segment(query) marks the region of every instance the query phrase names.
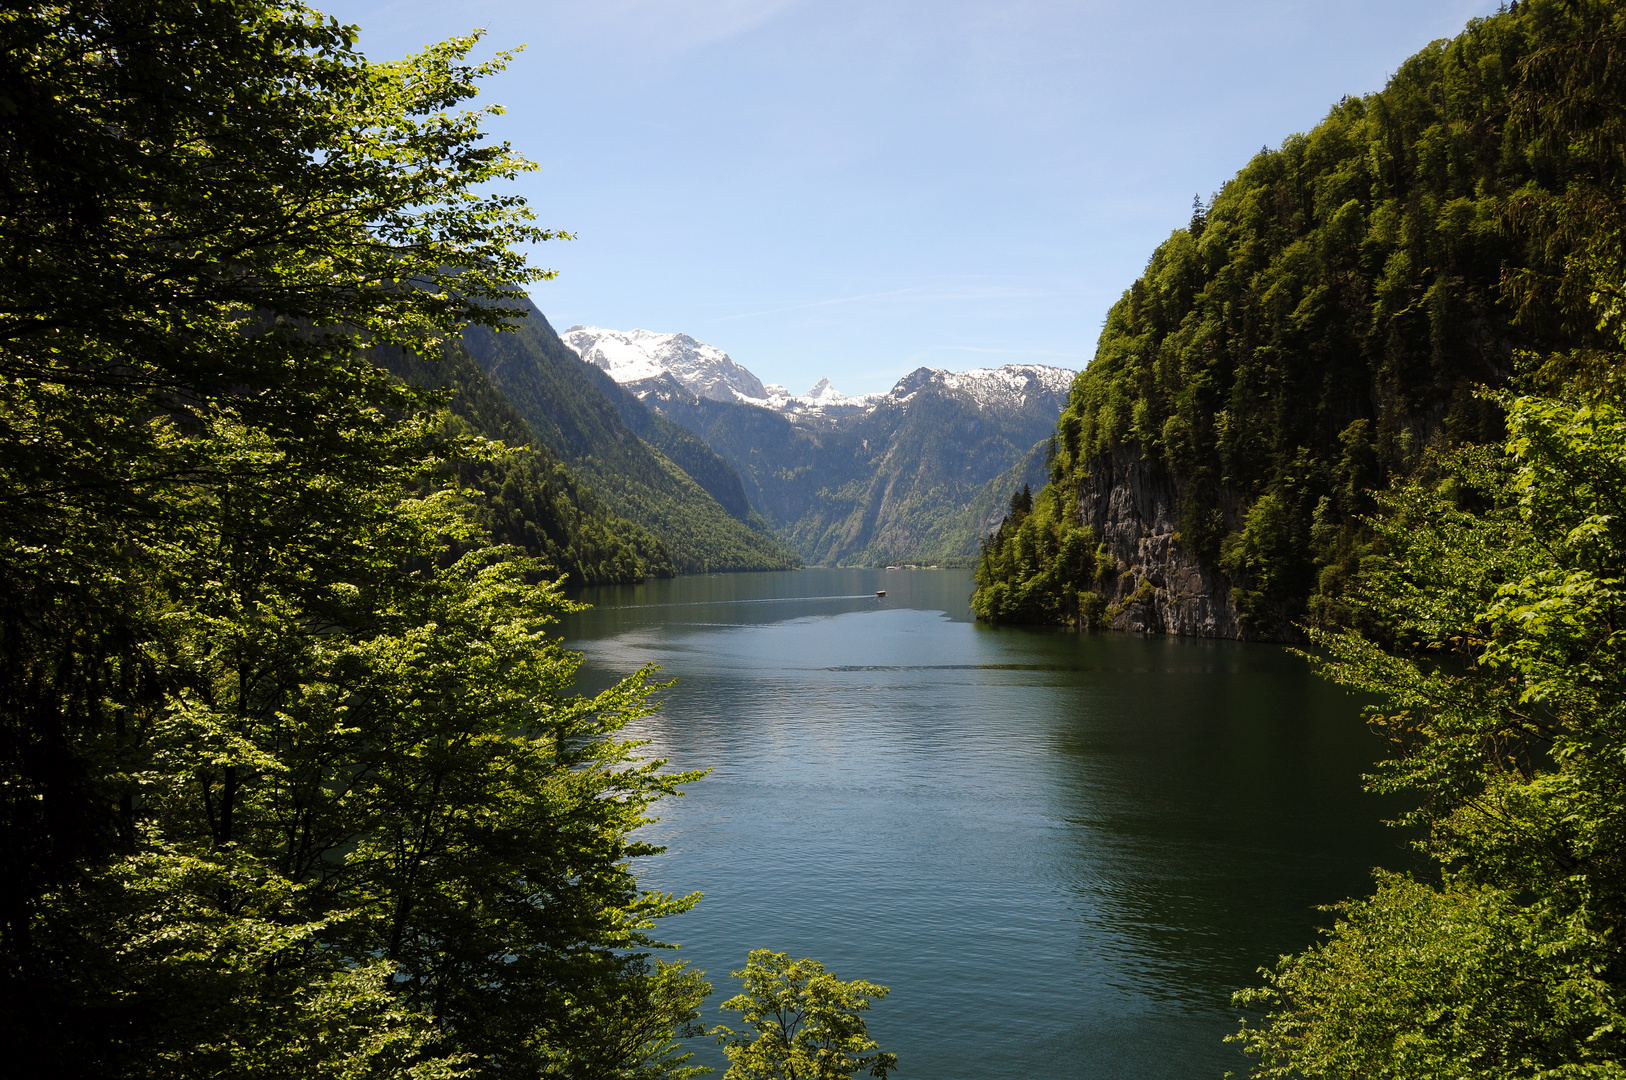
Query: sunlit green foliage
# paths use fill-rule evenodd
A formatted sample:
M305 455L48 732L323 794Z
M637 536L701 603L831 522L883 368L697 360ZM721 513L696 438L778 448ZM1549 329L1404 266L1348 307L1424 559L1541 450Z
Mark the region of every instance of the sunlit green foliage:
M649 850L628 833L681 777L659 775L616 731L647 708L647 672L586 701L568 692L576 660L544 636L548 621L568 608L542 565L482 538L469 493L448 486L448 474L504 455L446 418L441 399L392 378L369 358L387 347L433 357L469 323L499 323L520 286L537 279L512 247L546 238L519 200L483 192L528 164L480 135L481 114L457 108L502 61L467 63L474 39L455 39L398 64L371 64L353 50L354 33L294 3L72 0L0 10L0 508L0 1029L17 1075L142 1077L679 1076L685 1067L670 1045L707 989L694 974L648 961L650 921L688 901L639 892L626 861Z
M1086 629L1103 625L1105 606L1100 590L1089 588L1101 573L1116 573L1116 563L1110 556L1098 555L1098 540L1093 530L1080 524L1074 506L1064 497L1062 484L1046 485L1036 497L1026 485L1012 496L1009 510L997 531L984 541L974 575L977 587L971 602L976 617L993 622L1064 624Z
M1593 177L1619 177L1619 157L1601 142L1616 103L1598 80L1567 77L1547 62L1553 49L1596 33L1615 16L1611 3L1538 0L1474 22L1457 39L1433 44L1404 63L1381 92L1340 102L1317 128L1260 153L1154 253L1145 271L1110 312L1096 352L1058 426L1058 481L1075 492L1092 461L1118 447L1162 461L1186 481L1178 541L1204 563L1229 575L1243 620L1255 634L1287 634L1298 620L1334 623L1353 616L1343 598L1370 541L1359 519L1372 509L1366 491L1417 467L1426 446L1445 441L1492 441L1502 434L1500 412L1473 387L1505 385L1516 349L1564 350L1592 344L1592 319L1575 317L1563 282L1586 218L1613 211L1608 191L1568 198ZM1536 114L1562 110L1577 138L1560 140Z
M1245 1032L1247 1048L1265 1059L1254 1076L1305 1078L1393 1077L1397 1080L1482 1077L1618 1077L1625 1074L1617 1029L1622 1019L1619 987L1588 968L1609 952L1587 927L1523 903L1510 891L1453 880L1443 891L1403 877L1385 876L1375 896L1345 905L1329 942L1273 971L1269 988L1238 995L1238 1005L1281 1009L1267 1028Z
M889 989L857 979L843 983L814 959L791 960L788 954L759 949L750 952L746 969L730 973L744 981L744 992L722 1003L723 1009L739 1011L750 1032L737 1032L722 1025L716 1029L731 1063L724 1080L845 1080L860 1071L882 1080L899 1067L896 1055L882 1051L869 1035L864 1015L873 1000L887 996Z
M431 559L410 575L395 568L434 552L434 538L468 533L444 496L400 504L374 494L378 530L321 536L322 521L305 522L318 546L347 542L366 554L373 570L341 576L259 543L182 543L177 560L195 592L163 618L165 699L140 713L124 779L137 805L129 818L132 840L102 878L101 911L74 913L74 923L121 944L92 969L115 1004L139 1005L148 1023L125 1075L313 1074L330 1063L315 1045L294 1058L279 1044L310 1023L306 999L335 981L353 988L351 1010L323 1021L353 1039L391 1002L445 1065L463 1062L485 1076L585 1075L623 1035L599 1031L601 1007L682 975L623 955L646 945L650 921L690 902L640 893L625 861L654 849L628 840L649 803L688 777L661 775L613 733L647 709L643 674L588 700L569 695L576 660L544 636L545 624L566 607L554 586L528 583L538 567L496 549L476 549L443 569ZM691 979L679 1013L655 1019L665 1030L692 1018L703 988ZM275 500L250 496L238 502L246 513L272 513ZM422 1052L374 1068L411 1066ZM638 1065L637 1046L615 1068Z
M1326 944L1281 964L1266 987L1238 999L1271 1010L1271 1020L1244 1033L1266 1076L1494 1077L1626 1074L1621 1026L1626 993L1626 639L1619 629L1626 610L1626 417L1618 393L1502 397L1510 433L1504 455L1480 448L1445 456L1427 476L1383 496L1376 534L1386 555L1373 566L1361 604L1398 642L1388 651L1351 632L1317 637L1329 652L1327 674L1353 688L1383 696L1370 721L1396 750L1374 779L1379 789L1420 794L1421 848L1440 869L1436 885L1388 876L1374 897L1350 905Z
M1263 1011L1237 1036L1260 1060L1256 1075L1283 1077L1620 1077L1626 1074L1626 636L1626 331L1619 302L1626 277L1622 185L1613 169L1599 167L1576 174L1561 193L1529 199L1536 230L1569 252L1560 277L1529 276L1514 282L1521 300L1548 300L1571 318L1593 324L1608 347L1526 358L1512 390L1489 396L1507 418L1503 445L1428 452L1415 475L1378 496L1373 543L1354 602L1373 632L1317 633L1324 672L1347 686L1377 696L1369 721L1394 749L1372 780L1378 789L1412 794L1420 808L1410 817L1430 869L1413 877L1382 876L1375 896L1349 904L1323 945L1279 962L1264 987L1239 995L1238 1004ZM1576 17L1587 32L1530 56L1528 115L1551 138L1608 164L1626 148L1626 12L1617 5L1523 5L1521 15Z

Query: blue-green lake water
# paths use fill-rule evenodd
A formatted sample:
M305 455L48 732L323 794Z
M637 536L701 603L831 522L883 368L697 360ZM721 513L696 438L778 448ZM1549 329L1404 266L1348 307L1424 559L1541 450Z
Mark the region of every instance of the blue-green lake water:
M806 570L786 573L695 576L581 593L595 608L563 621L565 641L585 655L581 685L593 690L649 661L677 680L660 711L633 730L675 769L710 768L683 798L665 802L646 834L668 851L640 862L645 887L706 895L693 911L663 922L660 934L716 985L705 1021L724 1021L716 1005L738 988L728 976L756 946L817 958L842 978L864 978L892 988L870 1013L870 1033L901 1058L901 1080L1219 1078L1248 1064L1223 1038L1238 1026L1228 997L1280 954L1305 948L1330 917L1316 908L1369 890L1371 866L1404 864L1403 839L1379 823L1395 809L1361 790L1361 775L1380 752L1354 701L1279 646L982 626L969 617L970 575L959 571ZM725 1065L714 1043L696 1042L697 1061Z

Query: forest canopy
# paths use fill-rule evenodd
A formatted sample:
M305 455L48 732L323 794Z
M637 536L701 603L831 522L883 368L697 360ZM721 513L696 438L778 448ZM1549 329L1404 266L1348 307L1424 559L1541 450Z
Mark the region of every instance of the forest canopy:
M1590 243L1618 200L1620 75L1611 51L1615 3L1537 0L1473 22L1455 39L1434 43L1406 61L1380 92L1341 100L1317 127L1258 154L1155 250L1144 273L1111 309L1090 366L1079 376L1058 427L1051 477L1019 542L1015 525L989 549L979 575L979 613L996 621L1085 622L1097 575L1124 568L1056 557L1094 544L1068 538L1081 486L1112 453L1129 455L1167 469L1179 482L1177 543L1228 583L1246 631L1255 637L1294 637L1298 622L1331 625L1355 615L1345 600L1372 539L1362 520L1375 508L1368 493L1418 468L1430 446L1497 441L1504 434L1501 408L1475 388L1508 386L1522 352L1560 353L1608 347L1588 306Z
M480 131L488 110L462 107L507 58L470 62L478 36L450 40L399 62L373 63L356 51L355 32L297 3L66 0L0 11L0 507L0 1015L10 1066L29 1075L208 1076L683 1076L672 1042L707 989L698 976L650 958L653 921L691 901L640 891L627 861L652 849L630 838L649 805L686 778L658 773L617 730L649 708L647 671L588 699L570 692L576 662L545 631L567 609L549 567L490 540L503 526L462 478L515 459L446 413L444 397L392 377L371 358L392 349L434 362L467 325L499 325L524 287L543 278L515 249L555 236L497 184L531 165ZM610 536L609 558L640 558Z

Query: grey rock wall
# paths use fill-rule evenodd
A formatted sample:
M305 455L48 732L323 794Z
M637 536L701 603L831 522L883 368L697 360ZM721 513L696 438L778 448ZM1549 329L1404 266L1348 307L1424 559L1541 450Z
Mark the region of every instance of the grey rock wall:
M1079 511L1084 524L1093 527L1118 564L1118 576L1102 584L1113 629L1203 637L1238 638L1246 636L1232 597L1232 582L1221 572L1208 569L1176 541L1183 483L1160 463L1148 461L1126 448L1091 462L1088 478L1081 488ZM1241 506L1232 498L1221 505L1232 529L1240 523Z

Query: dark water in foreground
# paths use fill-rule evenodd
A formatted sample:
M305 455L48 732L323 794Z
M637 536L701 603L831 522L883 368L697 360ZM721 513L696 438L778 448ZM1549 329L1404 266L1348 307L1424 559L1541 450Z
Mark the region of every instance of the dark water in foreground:
M1392 809L1360 791L1359 776L1379 750L1351 700L1277 646L983 627L968 618L969 574L952 571L811 570L786 573L693 577L584 593L597 609L565 620L565 638L587 656L582 683L592 689L651 660L680 681L637 732L675 767L713 769L648 830L669 852L642 865L646 886L706 896L694 911L663 923L662 935L717 986L705 1019L713 1024L750 947L817 957L842 978L867 978L893 989L871 1012L870 1033L901 1057L901 1079L1218 1077L1247 1063L1222 1037L1237 1028L1228 996L1280 953L1304 948L1325 916L1313 907L1367 891L1370 866L1404 862L1400 839L1377 823ZM696 1043L701 1062L723 1065L715 1046Z

